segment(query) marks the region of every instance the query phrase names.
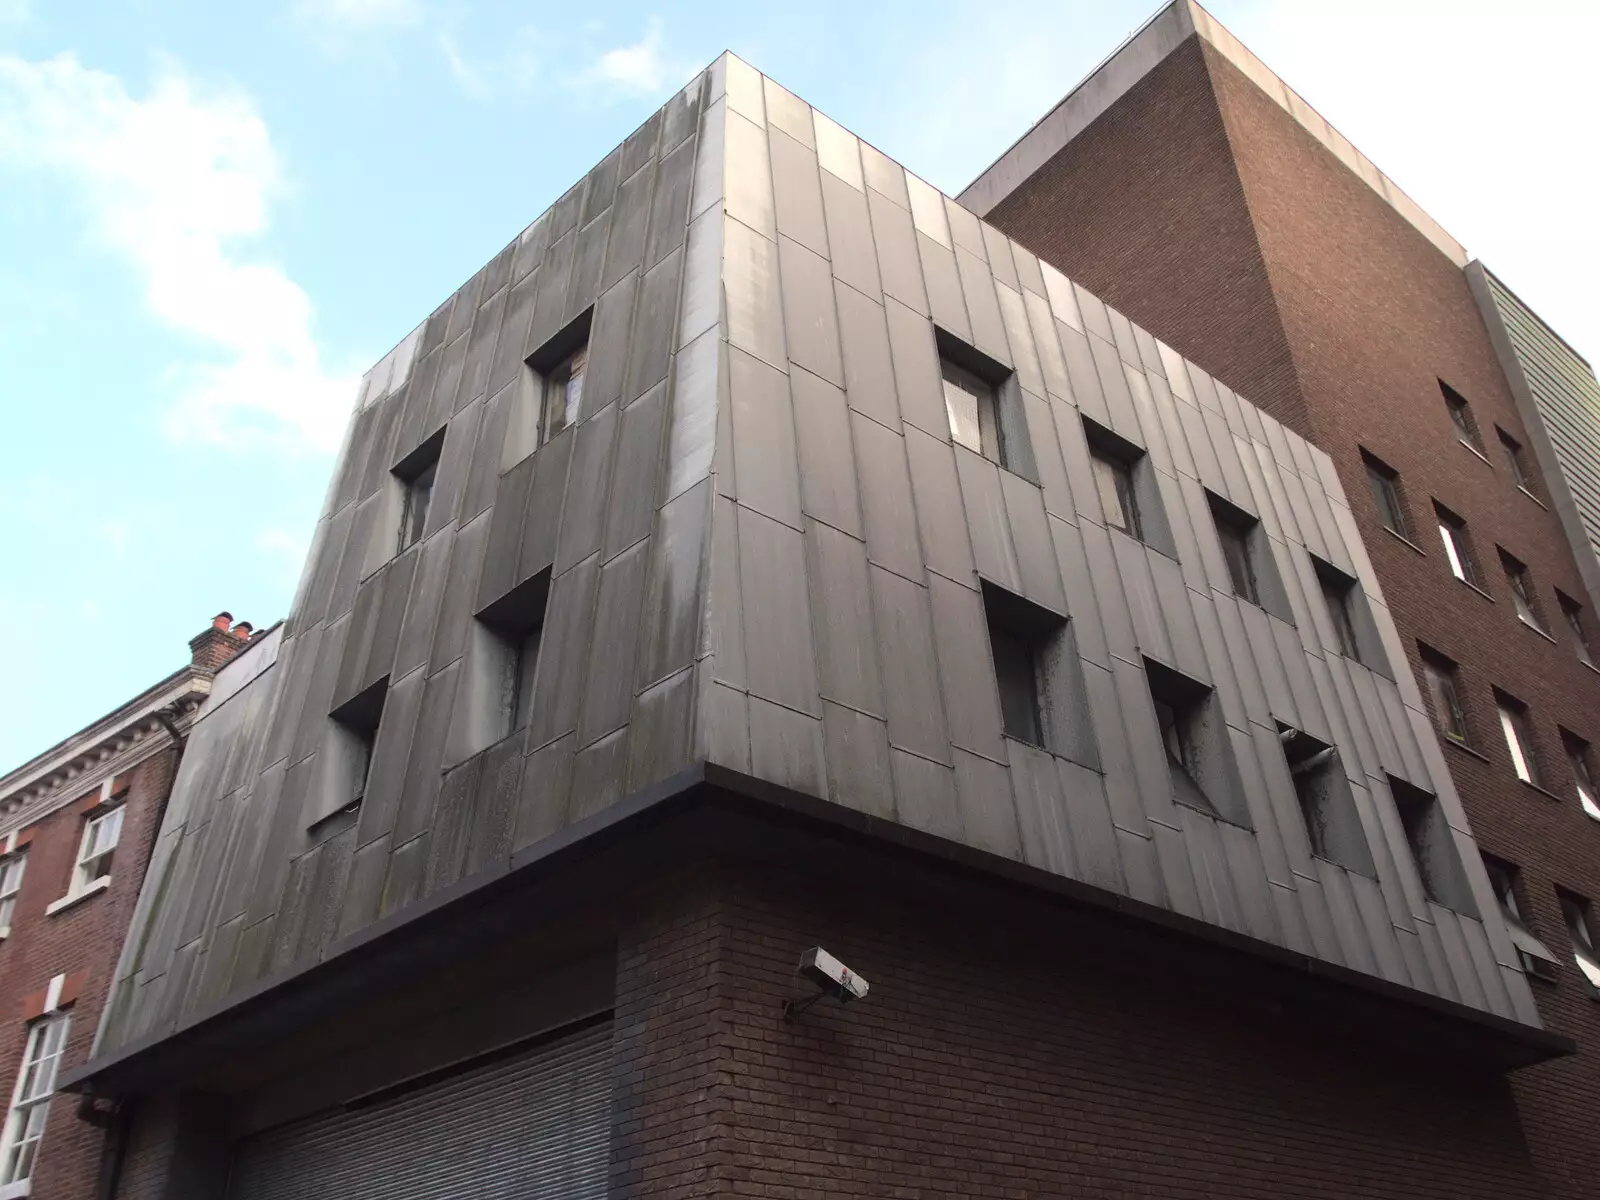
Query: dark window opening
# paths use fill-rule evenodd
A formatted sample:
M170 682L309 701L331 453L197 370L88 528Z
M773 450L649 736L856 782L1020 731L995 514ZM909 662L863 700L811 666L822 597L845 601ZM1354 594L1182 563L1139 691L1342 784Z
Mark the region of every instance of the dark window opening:
M1526 490L1530 490L1531 477L1529 473L1523 448L1519 442L1504 430L1496 426L1496 433L1504 458L1517 486Z
M578 423L581 412L583 384L587 362L587 346L583 346L543 377L540 444L548 441L563 430Z
M1311 560L1333 632L1335 650L1341 655L1387 674L1388 670L1380 636L1365 595L1357 580L1329 563L1313 555Z
M526 580L477 613L477 622L482 634L475 649L480 661L474 665L473 676L481 682L486 699L484 727L477 741L479 750L527 726L532 712L534 687L551 574L547 568Z
M1120 531L1169 556L1175 556L1176 550L1165 517L1155 473L1143 449L1090 419L1083 418L1082 423L1089 452L1091 472L1106 526Z
M584 413L584 387L591 349L589 342L594 310L591 305L547 340L526 359L521 392L508 425L507 442L502 455L502 470L582 421Z
M1582 606L1570 597L1558 591L1557 598L1565 622L1573 637L1577 656L1580 661L1591 667L1595 666L1590 647Z
M1209 687L1148 658L1144 662L1159 737L1165 756L1174 800L1246 827L1250 824L1230 740L1214 691Z
M943 396L952 441L992 461L1007 470L1038 483L1037 474L1027 431L1020 386L1012 369L941 329L935 328L935 338L940 360Z
M1479 453L1483 454L1483 443L1476 424L1466 399L1440 379L1439 384L1453 425L1460 441Z
M1536 936L1529 921L1524 916L1524 906L1520 898L1522 890L1521 872L1515 865L1483 853L1483 861L1491 889L1518 956L1520 965L1526 974L1549 981L1555 978L1559 960Z
M1005 736L1091 766L1099 765L1088 713L1088 703L1071 623L1064 617L983 580L982 598Z
M1340 766L1336 750L1329 744L1278 721L1277 726L1284 755L1313 854L1369 876L1375 875L1375 867L1349 784Z
M1462 701L1459 683L1459 668L1455 662L1429 647L1418 644L1426 687L1433 708L1436 727L1447 737L1464 745L1470 743L1468 722Z
M1600 820L1600 789L1597 790L1589 742L1563 728L1560 732L1562 743L1573 775L1576 792L1584 813L1593 819Z
M1576 964L1579 968L1591 996L1600 1000L1600 953L1597 953L1591 917L1591 903L1575 893L1557 888L1558 896Z
M1512 595L1515 612L1521 621L1542 632L1546 630L1541 616L1531 575L1526 565L1503 549L1497 548L1502 568Z
M1410 528L1401 494L1398 473L1363 449L1361 452L1380 524L1392 532L1409 540Z
M1142 541L1142 533L1138 502L1134 487L1133 467L1128 463L1090 446L1091 465L1106 524Z
M1478 911L1456 847L1455 838L1436 796L1400 778L1390 775L1387 780L1409 847L1425 892L1431 901L1461 913L1476 916Z
M445 429L441 428L392 468L391 474L399 481L402 490L396 552L401 552L420 541L426 531L437 467L445 436Z
M329 759L321 801L311 812L308 827L341 813L354 811L364 799L371 772L372 756L387 696L389 678L385 676L330 713L335 735L328 747Z
M1207 492L1207 500L1232 591L1237 596L1292 624L1293 615L1273 558L1270 541L1258 518L1217 495Z

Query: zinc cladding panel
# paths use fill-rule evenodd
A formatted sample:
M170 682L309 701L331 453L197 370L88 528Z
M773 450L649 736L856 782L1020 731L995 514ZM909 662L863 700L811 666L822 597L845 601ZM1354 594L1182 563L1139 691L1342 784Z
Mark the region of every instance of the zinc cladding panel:
M615 796L683 766L693 745L692 687L641 688L689 665L699 636L680 633L684 613L696 620L709 523L668 520L664 438L682 412L714 413L719 369L686 371L676 360L685 241L709 76L703 75L475 275L395 352L369 375L283 636L283 661L248 690L271 694L258 719L233 739L221 719L201 720L191 740L188 800L169 809L158 866L144 895L99 1048L105 1053L153 1031L180 1028L204 1005L225 1004L251 982L338 951L336 940L414 900L429 878L503 866L516 832L504 835L521 760L558 738L594 797ZM529 731L482 749L445 736L496 680L467 649L477 612L512 585L552 565L556 624L574 647L548 645ZM590 342L596 394L586 394L578 425L536 450L538 386L522 362L595 303ZM332 704L381 679L389 686L363 810L306 827L332 780ZM401 486L392 470L438 436L442 441L424 545L396 558ZM191 852L224 809L240 813L226 881L197 878L211 858ZM639 630L639 650L588 659L599 599L608 597L601 621ZM250 768L224 790L208 764L230 755ZM578 801L552 811L556 829L587 809ZM641 596L671 620L630 618ZM648 704L649 728L633 739L626 728ZM442 775L446 750L476 755Z
M738 397L726 436L740 484L716 487L738 514L739 556L748 559L758 527L779 542L794 537L755 512L772 504L747 490L745 452L761 455L761 481L782 480L787 514L798 473L803 516L844 528L826 535L861 570L846 496L858 496L872 610L863 620L857 583L838 612L839 563L812 550L805 561L711 573L738 581L709 605L707 645L742 627L745 652L771 653L759 688L793 714L818 712L811 693L876 718L875 689L843 678L842 664L864 664L844 642L874 638L898 821L1214 922L1434 992L1432 972L1407 970L1384 913L1408 911L1396 872L1379 882L1288 870L1283 846L1306 844L1297 802L1261 792L1288 787L1275 721L1336 737L1342 762L1398 770L1437 795L1450 787L1415 755L1392 753L1405 737L1373 737L1367 723L1403 709L1392 680L1340 659L1340 718L1323 712L1324 650L1258 607L1207 587L1211 521L1206 490L1252 509L1271 504L1272 553L1297 559L1279 569L1298 583L1312 553L1343 565L1363 557L1331 515L1342 502L1308 448L1094 297L1033 263L1031 257L824 118L816 119L826 238L816 229L810 155L801 153L775 117L749 104L723 172L731 195L770 196L775 172L803 180L805 209L729 216L729 340L779 371L833 379L839 352L850 427L846 442L832 391L816 415L804 407L821 389L790 389L796 437L762 438L759 451L743 451ZM995 688L978 624L952 621L951 601L982 579L1072 618L1104 774L1086 773L1043 750L1008 747L971 702ZM1143 662L1149 655L1207 683L1222 674L1221 719L1249 797L1247 827L1192 808L1174 813L1166 776L1108 748L1157 745ZM1032 451L1046 460L1040 484L947 440L934 328L1017 370ZM1178 547L1142 545L1102 525L1096 493L1072 476L1086 462L1082 413L1147 452L1159 482L1147 502L1179 508L1146 524L1183 529ZM829 781L863 777L863 748L845 736L824 738ZM808 600L816 637L751 635ZM1410 856L1395 822L1368 823L1388 862ZM1519 1009L1484 983L1478 1005L1513 1019ZM815 465L830 450L855 477L854 489ZM704 731L702 744L741 754L745 738ZM860 242L863 189L873 245ZM823 258L837 285L821 288Z
M611 1096L611 1026L606 1023L373 1104L347 1107L257 1134L240 1142L230 1175L229 1200L357 1200L380 1197L385 1200L559 1196L566 1200L600 1199L607 1195Z

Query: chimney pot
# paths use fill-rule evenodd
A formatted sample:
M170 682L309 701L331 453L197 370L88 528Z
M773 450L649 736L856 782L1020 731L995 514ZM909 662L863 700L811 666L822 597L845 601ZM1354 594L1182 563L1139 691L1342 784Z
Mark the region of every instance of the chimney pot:
M233 636L243 639L248 639L253 631L253 626L247 621L241 621L233 626L232 632Z
M224 611L219 613L213 618L212 623L213 627L223 631L228 631L233 619L231 613Z

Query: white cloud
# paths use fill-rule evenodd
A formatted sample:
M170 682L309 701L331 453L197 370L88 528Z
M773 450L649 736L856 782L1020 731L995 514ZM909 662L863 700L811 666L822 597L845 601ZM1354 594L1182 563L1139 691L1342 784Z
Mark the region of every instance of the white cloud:
M125 257L142 277L147 305L158 320L189 339L197 354L169 366L162 381L169 392L168 431L176 437L242 445L265 440L322 450L336 447L356 387L356 375L328 369L313 335L311 300L278 266L242 255L240 244L261 236L267 225L269 203L282 188L282 171L265 125L248 98L234 91L203 95L173 66L165 66L147 96L135 99L114 75L86 68L69 54L39 63L0 54L0 166L52 173L70 182L97 243Z
M502 93L518 93L526 91L538 77L537 38L533 28L524 27L501 39L501 51L498 56L485 60L475 60L468 57L451 33L439 33L436 43L452 78L465 94L476 100L485 100Z
M661 21L653 16L648 22L643 38L636 43L612 49L601 54L588 73L588 81L632 94L650 94L659 92L679 80L679 76L687 77L689 72L668 61L663 50L663 33Z

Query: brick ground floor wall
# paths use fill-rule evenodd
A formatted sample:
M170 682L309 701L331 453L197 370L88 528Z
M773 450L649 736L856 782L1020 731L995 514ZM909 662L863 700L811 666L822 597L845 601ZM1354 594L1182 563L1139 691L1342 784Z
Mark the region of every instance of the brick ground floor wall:
M1504 1077L1464 1073L1306 1032L1286 1013L1274 1020L1124 972L1099 949L1086 952L1019 909L1003 922L963 917L957 900L934 903L762 871L731 868L683 893L678 918L653 913L648 950L661 968L619 978L619 1012L636 986L656 987L657 1053L669 1059L685 1029L669 1013L691 1020L696 1067L677 1106L659 1088L651 1101L665 1135L691 1107L716 1127L714 1163L681 1163L682 1141L664 1135L661 1161L679 1160L683 1190L667 1171L639 1194L811 1198L848 1196L1299 1197L1509 1198L1539 1195ZM779 1017L800 951L820 942L871 981L870 999L846 1009L824 1001L792 1025ZM630 1178L652 1175L650 1156L633 1157ZM708 1039L717 1044L715 1069L707 1067Z
M1226 983L1189 986L1156 963L1130 967L1115 938L1089 937L1055 910L1020 896L982 902L968 886L918 891L886 878L850 885L767 866L708 864L638 892L617 916L610 1196L620 1198L760 1197L764 1200L834 1200L839 1197L1120 1197L1366 1200L1516 1200L1540 1196L1507 1079L1303 1027L1294 1014L1228 995ZM117 1195L125 1200L221 1200L228 1144L203 1097L140 1101ZM846 1008L824 1000L791 1024L781 1019L784 999L811 990L793 975L799 953L820 943L870 980L870 998Z

